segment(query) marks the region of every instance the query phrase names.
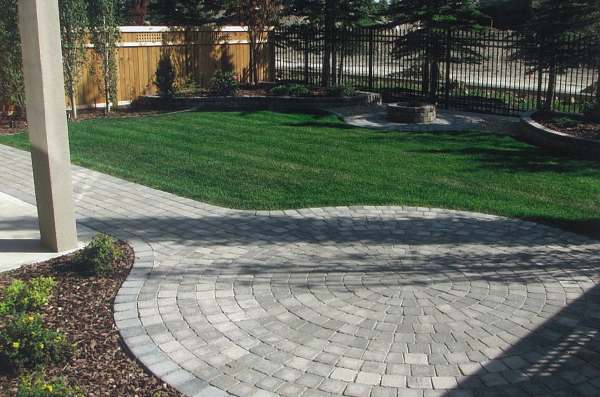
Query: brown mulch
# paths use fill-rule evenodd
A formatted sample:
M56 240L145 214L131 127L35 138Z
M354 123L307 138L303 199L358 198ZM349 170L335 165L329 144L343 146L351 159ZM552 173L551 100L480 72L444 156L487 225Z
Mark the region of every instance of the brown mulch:
M122 118L152 115L164 113L165 111L135 109L130 107L123 107L121 108L113 109L109 115L105 116L102 109L93 109L79 110L78 115L78 119L75 121L80 121L92 119L107 118ZM14 127L10 127L11 119L0 114L0 135L8 135L23 132L27 127L27 123L23 120L16 121L16 125Z
M72 264L73 254L38 264L26 266L10 272L0 273L0 291L14 279L26 280L34 277L45 276L52 276L58 281L53 296L43 311L44 320L48 327L63 331L75 346L73 357L66 363L59 366L49 366L43 371L47 377L60 376L66 377L69 383L78 385L86 396L126 396L173 397L182 395L146 372L135 360L131 358L122 346L119 334L114 325L112 309L113 300L131 268L134 260L133 249L125 243L119 242L125 254L123 259L116 265L114 273L108 277L84 275L75 271ZM5 369L0 375L0 396L15 395L19 375Z
M555 120L561 116L553 113L537 113L533 115L533 119L544 126L553 130L577 137L600 140L600 123L587 121L583 118L579 119L577 124L573 126L565 126Z

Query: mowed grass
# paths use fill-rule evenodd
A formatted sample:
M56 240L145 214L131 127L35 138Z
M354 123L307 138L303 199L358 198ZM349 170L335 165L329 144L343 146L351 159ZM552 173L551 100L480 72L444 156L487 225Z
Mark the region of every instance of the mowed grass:
M557 156L505 136L481 132L427 133L383 132L346 126L333 115L286 114L270 112L190 112L169 115L124 119L101 119L70 123L71 156L74 163L179 195L222 206L246 209L282 209L323 206L356 205L407 205L469 210L541 221L600 238L600 162ZM27 150L28 144L25 134L0 137L0 142Z

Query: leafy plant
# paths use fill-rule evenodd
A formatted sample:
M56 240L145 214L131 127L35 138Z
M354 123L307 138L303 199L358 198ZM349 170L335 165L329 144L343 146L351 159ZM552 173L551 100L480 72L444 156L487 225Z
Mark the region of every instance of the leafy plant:
M82 397L85 395L76 387L70 387L62 377L59 377L46 381L41 373L36 373L32 375L26 375L21 378L17 389L16 397Z
M65 90L70 102L72 118L77 119L77 110L76 95L77 87L86 58L86 43L87 29L89 24L87 10L87 1L83 0L59 0L61 35L61 42L63 58L63 66Z
M281 96L289 96L290 94L290 87L287 85L278 85L274 87L269 91L274 95Z
M93 274L102 275L110 274L113 270L114 263L121 258L122 254L121 250L112 237L104 234L99 234L82 250L79 253L75 259L75 261L83 270Z
M19 314L27 312L37 311L47 304L53 289L56 285L56 281L50 277L38 277L26 282L19 280L15 280L5 289L3 298L0 302L0 315L6 315Z
M22 56L21 41L18 26L18 21L17 2L14 0L0 0L0 36L0 103L12 105L16 107L18 112L24 113L25 109L25 105L24 80L22 70L22 64L21 60Z
M341 86L334 86L327 89L327 95L330 96L335 97L339 97L354 96L356 93L355 87L349 86L339 85Z
M293 84L289 85L285 84L283 85L278 85L272 88L270 91L272 94L280 96L294 96L296 97L309 96L311 92L309 88L304 85L300 84Z
M553 122L561 127L566 128L572 128L577 126L581 121L580 119L576 117L564 116L559 116L561 117L556 117L552 119L552 123Z
M309 96L311 92L307 86L300 84L294 84L289 87L289 92L291 96L300 97Z
M119 5L117 0L91 0L88 5L88 9L90 22L90 39L94 47L94 51L100 59L100 63L102 72L102 87L106 105L105 110L105 114L109 113L111 109L111 104L117 105L117 43L120 37L119 22Z
M217 71L211 81L211 89L214 94L222 96L234 96L237 92L239 88L239 84L237 80L234 72L219 70L221 71Z
M169 54L164 54L159 61L156 73L156 79L154 83L157 86L159 95L165 98L170 98L174 95L175 91L174 85L176 77L176 73L170 56Z
M37 314L20 314L10 320L4 329L0 330L0 345L3 357L15 368L28 368L37 367L49 363L59 363L64 361L72 354L72 347L67 340L66 336L59 332L47 329L44 325L41 315Z

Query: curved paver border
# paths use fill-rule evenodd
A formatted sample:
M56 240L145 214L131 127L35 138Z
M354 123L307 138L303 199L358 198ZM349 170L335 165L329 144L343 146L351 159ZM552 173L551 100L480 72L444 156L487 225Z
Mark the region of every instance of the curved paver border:
M531 118L535 112L531 112L522 116L521 121L521 128L518 133L517 137L529 143L539 146L563 152L568 152L597 158L600 154L600 140L587 139L566 134L544 126Z

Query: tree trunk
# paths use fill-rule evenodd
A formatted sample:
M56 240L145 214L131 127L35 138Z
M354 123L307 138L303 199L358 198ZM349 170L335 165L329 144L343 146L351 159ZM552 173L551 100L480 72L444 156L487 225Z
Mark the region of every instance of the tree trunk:
M549 75L546 93L546 98L543 109L546 112L550 112L553 110L554 100L556 88L556 66L552 65L549 69Z
M334 44L335 22L337 0L326 0L325 18L324 25L325 32L324 41L324 47L322 70L322 85L326 87L330 86L331 82L331 58Z
M110 65L107 51L104 55L104 80L105 102L105 108L104 112L106 116L109 114L111 109L110 106L110 95L111 97L110 90L111 92L110 85Z
M439 78L440 70L439 66L439 62L436 60L431 63L431 71L430 86L429 97L430 101L434 102L435 101L437 97L437 93Z
M339 58L338 72L337 73L338 79L341 83L343 73L344 61L344 57L345 59L343 52L341 52Z
M76 103L75 94L73 90L71 90L70 98L71 110L71 118L74 120L76 120L78 116L77 107Z
M422 69L422 81L421 88L423 95L427 96L429 94L430 90L431 65L429 59L428 55L424 61Z
M333 45L331 58L331 84L335 86L336 85L338 84L337 77L337 49L335 45Z

